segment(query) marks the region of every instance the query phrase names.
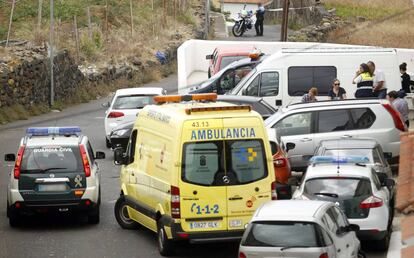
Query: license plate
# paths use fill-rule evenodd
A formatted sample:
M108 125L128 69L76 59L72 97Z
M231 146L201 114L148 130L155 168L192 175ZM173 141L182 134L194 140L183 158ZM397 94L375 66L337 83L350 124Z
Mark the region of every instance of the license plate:
M242 225L242 220L230 220L229 223L229 227L241 227Z
M189 223L190 225L190 229L199 229L214 228L218 228L219 226L219 222L215 221L207 221L205 222L193 222Z
M45 192L62 191L66 191L67 189L67 185L65 184L40 184L42 185L38 185L38 191Z

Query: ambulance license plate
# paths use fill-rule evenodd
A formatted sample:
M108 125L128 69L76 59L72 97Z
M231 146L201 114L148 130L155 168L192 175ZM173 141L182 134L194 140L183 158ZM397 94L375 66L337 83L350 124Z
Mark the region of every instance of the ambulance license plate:
M66 191L67 189L67 185L65 184L41 184L39 185L38 186L38 191L43 192L63 191Z
M218 228L219 226L219 222L217 221L206 221L204 222L193 222L189 223L190 227L190 229L199 229L214 228Z
M233 227L233 228L237 227L241 227L242 225L242 220L230 220L229 223L229 227Z

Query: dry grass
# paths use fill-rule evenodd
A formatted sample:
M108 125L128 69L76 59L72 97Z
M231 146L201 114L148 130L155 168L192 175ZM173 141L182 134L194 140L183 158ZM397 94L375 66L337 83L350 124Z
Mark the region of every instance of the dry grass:
M397 7L402 9L408 7L412 6L412 1L410 0L357 0L359 1L353 0L323 0L323 3L335 5L343 5L355 8L365 7L369 8L378 7L393 8Z

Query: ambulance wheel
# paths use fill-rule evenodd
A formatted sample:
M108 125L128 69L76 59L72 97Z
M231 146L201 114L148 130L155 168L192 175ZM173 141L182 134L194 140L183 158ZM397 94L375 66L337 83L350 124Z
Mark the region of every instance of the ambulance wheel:
M158 224L157 229L158 227L157 235L158 241L158 245L159 253L163 256L170 256L174 253L172 240L169 240L166 234L165 230L162 225Z
M134 229L138 228L138 223L130 218L128 213L127 206L124 196L123 195L118 198L118 199L115 204L114 211L116 220L121 227L121 228L126 229Z

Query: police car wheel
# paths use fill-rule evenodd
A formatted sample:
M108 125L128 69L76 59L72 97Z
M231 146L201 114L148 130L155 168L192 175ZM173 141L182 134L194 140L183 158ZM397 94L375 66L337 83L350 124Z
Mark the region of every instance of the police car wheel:
M120 196L115 204L114 211L116 219L121 228L126 229L137 229L139 224L135 221L129 218L127 207L124 196Z
M159 253L163 256L171 256L173 253L173 248L172 241L168 239L164 228L160 225L158 225L158 233L157 231L158 245Z
M96 211L92 214L88 215L88 223L91 224L98 224L100 221L100 213L99 208L98 206L97 211Z
M9 225L12 227L16 227L20 225L20 215L16 213L11 211L8 205L7 207L7 213L9 220Z

